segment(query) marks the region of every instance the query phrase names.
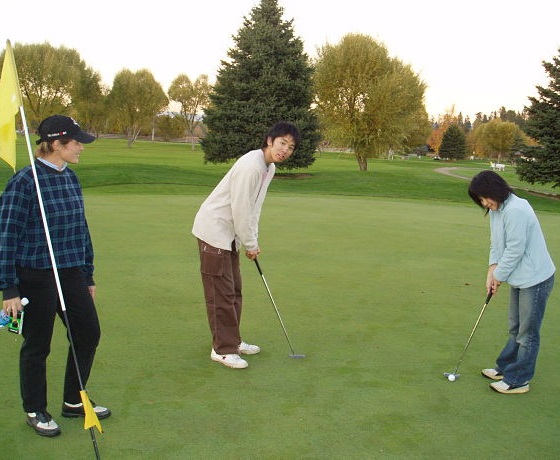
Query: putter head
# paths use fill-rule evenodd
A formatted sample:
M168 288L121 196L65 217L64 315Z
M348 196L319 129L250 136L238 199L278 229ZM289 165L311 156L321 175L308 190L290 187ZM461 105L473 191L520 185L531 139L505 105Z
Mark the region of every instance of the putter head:
M303 354L290 354L289 356L294 359L301 359L305 358L305 355Z
M443 374L449 381L453 381L457 380L460 376L461 375L456 373L450 372L446 372ZM449 376L450 376L452 375L455 377L451 380L449 380Z

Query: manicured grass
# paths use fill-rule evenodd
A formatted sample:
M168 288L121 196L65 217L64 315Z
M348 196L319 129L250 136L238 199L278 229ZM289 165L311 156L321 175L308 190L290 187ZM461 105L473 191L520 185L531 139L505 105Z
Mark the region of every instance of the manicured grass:
M270 192L280 192L300 195L311 194L419 199L465 203L470 201L466 193L468 179L481 170L490 168L487 161L435 162L427 158L421 160L370 160L367 171L359 172L355 158L348 154L327 152L318 155L315 163L309 169L290 171L279 171L270 188ZM231 165L225 164L216 165L203 163L202 154L199 147L192 151L190 144L137 142L129 149L125 140L100 139L86 147L80 162L75 168L78 172L84 189L95 193L192 194L206 195ZM522 183L518 180L512 167L507 167L504 177L514 186L544 193L560 193L552 187ZM529 197L535 209L556 212L560 211L560 200L531 196L521 189L520 196ZM30 163L22 137L18 145L18 166ZM433 172L440 168L457 168L450 172L463 177L463 179ZM9 167L0 168L0 183L4 183L11 175Z
M553 292L543 327L542 348L531 393L508 397L492 392L478 370L490 366L506 339L507 286L492 300L462 365L458 382L448 383L442 373L453 369L483 303L489 222L464 194L467 181L435 173L433 168L449 166L427 160L373 161L367 173L359 173L353 160L324 153L308 172L311 178L275 178L263 209L260 227L262 254L259 259L296 350L308 358L294 361L254 263L243 260L245 306L242 331L246 340L261 345L263 353L249 358L249 370L229 370L209 360L210 342L198 269L198 254L190 230L197 208L228 165L202 165L200 154L186 146L142 143L130 150L115 141L103 140L88 146L77 169L85 189L87 213L96 249L97 303L104 335L88 387L91 399L110 406L115 415L102 423L106 433L97 435L102 458L221 459L520 458L557 458L560 448L556 407L560 401L556 366L560 319L558 290ZM23 423L17 373L18 339L2 331L0 363L4 378L0 427L11 458L77 459L94 457L89 435L80 422L58 416L66 348L63 327L57 325L49 366L49 408L64 431L58 439L40 439ZM540 208L539 215L553 257L560 262L559 206L556 200L530 197Z

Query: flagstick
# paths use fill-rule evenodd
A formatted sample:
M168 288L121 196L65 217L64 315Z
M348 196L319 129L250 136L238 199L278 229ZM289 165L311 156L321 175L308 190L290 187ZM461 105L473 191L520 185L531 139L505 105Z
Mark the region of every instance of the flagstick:
M31 165L37 192L38 200L48 247L52 266L61 307L66 325L68 337L70 343L79 383L80 390L85 391L83 384L71 331L61 286L53 248L47 221L40 188L32 149L24 109L22 104L20 111ZM100 459L99 451L95 434L93 427L90 427L89 429L96 456L96 459Z

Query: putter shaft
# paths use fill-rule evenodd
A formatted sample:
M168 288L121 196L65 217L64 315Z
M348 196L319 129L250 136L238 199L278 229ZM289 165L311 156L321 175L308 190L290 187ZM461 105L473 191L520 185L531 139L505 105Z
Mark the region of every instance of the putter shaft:
M457 375L457 372L462 362L468 348L471 342L479 323L492 296L492 292L488 293L488 294L484 304L476 321L463 350L453 374Z
M277 307L268 284L257 259L255 257L254 261L263 282L276 314L288 344L291 351L290 357L295 358L303 358L306 356L301 354L296 354L292 345L285 326L282 319L279 311Z

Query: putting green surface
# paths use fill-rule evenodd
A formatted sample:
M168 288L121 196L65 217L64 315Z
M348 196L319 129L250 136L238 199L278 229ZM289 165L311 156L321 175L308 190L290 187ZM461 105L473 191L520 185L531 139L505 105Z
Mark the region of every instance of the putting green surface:
M198 255L190 227L203 195L96 194L86 191L86 208L96 250L97 303L104 333L88 388L92 400L110 407L114 415L101 423L106 433L97 435L101 458L229 459L510 458L557 458L560 452L557 408L560 403L556 361L560 337L559 289L553 292L545 318L537 373L527 395L500 395L490 390L479 369L491 366L506 339L507 286L490 302L454 383L448 382L442 373L453 371L485 298L484 287L488 246L488 221L474 205L384 198L295 195L272 191L264 205L260 228L260 263L296 351L307 355L303 360L290 359L290 351L258 272L252 262L243 260L244 304L242 331L245 340L262 346L262 354L248 357L248 370L230 370L210 360L210 341L198 269ZM59 417L66 346L63 327L57 323L49 364L49 409L64 432L56 439L42 439L26 426L20 402L17 364L20 339L6 332L0 333L3 392L0 426L6 458L31 459L94 458L91 440L81 421ZM560 264L560 214L545 212L539 214L553 258Z

